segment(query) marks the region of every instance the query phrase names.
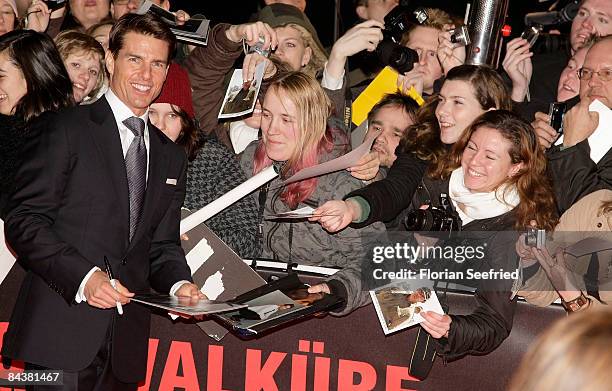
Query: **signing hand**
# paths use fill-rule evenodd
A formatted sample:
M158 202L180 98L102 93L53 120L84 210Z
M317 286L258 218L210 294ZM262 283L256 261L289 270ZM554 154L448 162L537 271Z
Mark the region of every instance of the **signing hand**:
M119 302L123 305L127 304L134 295L117 280L116 281L116 285L117 289L113 288L107 275L101 271L98 270L91 275L84 288L84 294L88 304L94 307L103 309L116 307L116 302Z
M448 339L450 327L452 322L452 318L448 315L444 314L443 315L430 311L425 311L420 313L424 320L424 321L419 324L433 337L437 339L444 337Z

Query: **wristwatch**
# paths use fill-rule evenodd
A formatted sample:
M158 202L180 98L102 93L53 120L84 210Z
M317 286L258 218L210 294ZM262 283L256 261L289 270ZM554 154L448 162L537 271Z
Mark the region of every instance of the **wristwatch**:
M572 300L568 301L561 299L561 303L562 305L568 313L578 311L584 307L588 307L591 301L588 297L585 296L583 292L581 292L580 296Z

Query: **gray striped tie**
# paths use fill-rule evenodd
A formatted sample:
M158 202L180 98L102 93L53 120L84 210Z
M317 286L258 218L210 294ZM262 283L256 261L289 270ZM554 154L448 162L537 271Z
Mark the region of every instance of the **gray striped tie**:
M132 131L135 137L129 147L125 157L125 161L129 192L129 206L130 212L129 227L130 241L131 241L138 225L143 206L146 186L147 155L144 137L145 122L141 118L135 117L131 117L123 121L123 124Z

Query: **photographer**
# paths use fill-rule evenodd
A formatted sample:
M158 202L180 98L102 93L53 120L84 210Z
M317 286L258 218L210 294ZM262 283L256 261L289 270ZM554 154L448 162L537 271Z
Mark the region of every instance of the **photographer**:
M480 231L471 233L472 243L487 243L484 261L481 265L482 271L502 268L506 270L517 265L513 245L517 235L497 231L523 229L534 216L538 225L549 229L553 226L555 211L553 195L545 174L546 160L533 135L533 129L516 115L506 110L492 110L481 115L462 134L440 166L437 178L426 177L412 200L412 210L418 210L425 206L442 208L436 201L443 193L448 195L457 214L456 220L464 231ZM469 315L441 315L429 312L421 314L425 320L421 325L432 337L438 339L439 345L438 353L450 360L459 358L467 354L486 354L495 349L510 333L515 305L515 301L511 299L511 280L500 283L481 279L476 292L476 305ZM335 213L327 204L314 212L325 215ZM325 228L332 218L324 217L319 219Z
M463 63L465 59L465 48L461 46L456 46L450 42L450 34L448 30L453 27L453 21L449 14L440 9L428 8L424 10L428 17L421 25L413 24L404 34L402 40L403 45L417 52L419 59L412 70L404 74L405 80L403 84L407 87L414 86L419 94L428 96L434 93L434 82L440 78L454 67Z
M530 303L539 306L547 306L560 298L567 312L574 312L609 303L612 299L611 283L612 249L598 251L578 257L564 251L568 246L588 238L598 238L609 242L612 236L612 190L600 190L585 196L564 213L555 229L551 239L547 239L546 246L540 249L526 245L523 234L515 244L524 268L524 282L518 294Z

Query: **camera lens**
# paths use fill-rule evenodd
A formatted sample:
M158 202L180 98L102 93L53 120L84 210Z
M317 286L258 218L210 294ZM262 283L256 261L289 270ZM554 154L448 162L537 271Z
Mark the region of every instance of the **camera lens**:
M397 44L388 40L382 40L377 47L377 52L382 63L390 66L400 73L404 73L412 70L415 62L418 62L418 54L414 50Z
M417 210L411 212L406 215L404 222L405 227L409 231L421 231L424 223L425 217L423 210Z

